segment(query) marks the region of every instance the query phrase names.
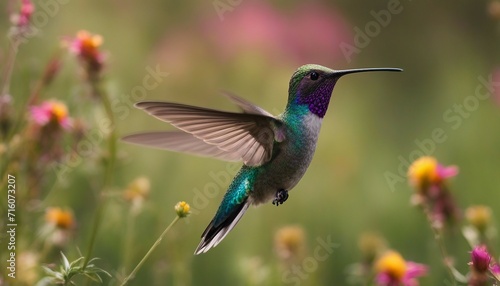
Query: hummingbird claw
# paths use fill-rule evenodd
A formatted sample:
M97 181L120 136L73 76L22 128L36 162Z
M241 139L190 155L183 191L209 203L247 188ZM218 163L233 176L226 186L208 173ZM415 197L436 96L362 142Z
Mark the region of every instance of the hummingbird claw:
M274 205L279 206L279 205L284 203L288 198L288 190L283 189L279 189L276 193L276 196L272 203Z

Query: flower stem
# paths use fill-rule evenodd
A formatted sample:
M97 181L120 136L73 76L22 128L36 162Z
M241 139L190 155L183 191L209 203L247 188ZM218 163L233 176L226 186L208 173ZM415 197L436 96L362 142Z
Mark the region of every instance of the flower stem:
M91 87L93 91L98 94L102 102L108 118L111 124L111 130L108 139L108 156L103 182L103 187L98 199L98 204L88 248L83 265L84 271L87 266L91 256L95 243L95 241L99 227L107 196L103 195L111 181L112 177L116 155L116 127L113 113L109 99L105 92L100 89L98 80L91 80Z
M10 81L12 74L13 69L17 54L17 51L19 47L20 41L14 36L12 37L11 38L11 44L10 46L9 53L7 56L7 61L5 64L5 68L3 74L1 86L1 93L0 95L4 95L9 94L10 85Z
M442 234L441 230L436 227L433 223L432 215L431 214L427 207L424 207L424 212L434 235L434 238L440 250L441 255L443 259L443 262L445 266L449 276L451 280L452 285L456 286L457 285L455 277L454 273L453 275L454 270L452 266L449 261L449 256L446 249L445 245L443 241Z
M133 270L123 281L121 285L122 286L124 286L129 280L134 278L136 273L141 267L154 250L159 244L166 234L171 228L179 219L181 217L177 216L174 219L167 227L159 237L141 260Z

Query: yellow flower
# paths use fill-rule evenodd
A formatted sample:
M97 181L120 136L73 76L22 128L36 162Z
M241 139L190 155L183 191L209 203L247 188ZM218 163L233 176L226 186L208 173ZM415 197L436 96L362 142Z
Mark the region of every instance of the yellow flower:
M73 215L71 211L67 210L63 210L57 207L47 208L45 218L48 223L53 225L57 227L58 228L66 230L71 229L74 225L75 224Z
M415 161L410 167L408 171L408 176L412 184L416 186L423 186L437 181L438 178L437 173L437 169L438 163L435 158L426 156L427 157L422 157Z
M190 206L185 201L181 201L176 204L174 208L177 214L180 218L187 217L190 213Z
M103 67L105 56L100 50L100 46L102 45L103 39L100 35L92 34L84 30L80 30L77 34L75 38L71 39L65 41L64 44L68 46L70 52L77 56L83 63L85 69L89 75L93 76L97 76Z
M148 197L150 189L150 183L147 177L138 177L129 184L127 188L123 194L125 200L129 201L142 200Z
M446 167L438 163L438 161L433 157L425 156L418 159L412 163L408 170L408 177L412 185L418 188L418 191L423 192L427 191L428 187L439 184L444 180L451 177L458 175L458 168L455 166L450 166Z
M275 237L275 248L279 257L284 260L295 259L300 259L304 255L305 251L305 234L303 228L299 226L288 226L280 229L276 232Z
M398 281L401 281L405 274L407 269L406 261L404 259L398 252L394 251L388 251L379 258L376 263L375 266L377 273L384 273L390 276Z
M412 286L419 285L417 278L426 275L428 271L428 267L425 265L405 260L398 252L391 250L382 255L375 264L376 275L375 280L377 281L377 285L384 286L395 286L393 285Z
M466 218L469 223L480 231L485 231L489 225L491 221L492 213L490 208L486 206L482 205L479 205L475 206L471 206L467 208L465 214Z
M55 118L56 118L57 122L61 122L67 118L68 114L68 110L66 105L61 102L57 101L52 101L52 113Z
M94 35L89 32L85 30L80 30L82 31L77 32L76 38L73 47L78 54L83 57L93 58L97 58L99 55L99 48L102 44L103 40L102 36L96 34Z

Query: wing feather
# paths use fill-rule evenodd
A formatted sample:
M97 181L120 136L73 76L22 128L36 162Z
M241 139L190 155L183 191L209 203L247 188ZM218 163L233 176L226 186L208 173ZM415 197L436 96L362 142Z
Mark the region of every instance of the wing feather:
M122 140L129 143L151 147L166 150L185 153L207 157L212 157L226 161L241 161L241 158L223 150L214 145L209 144L191 134L180 131L162 131L160 132L153 132L134 134L123 137Z
M153 116L159 119L169 123L183 131L191 134L195 137L209 145L215 146L223 151L221 156L227 156L233 158L240 158L246 165L253 166L258 166L270 160L272 156L272 149L275 141L282 141L283 125L281 121L264 113L265 111L258 113L234 113L168 102L139 102L135 106L144 110ZM276 137L276 131L280 135Z

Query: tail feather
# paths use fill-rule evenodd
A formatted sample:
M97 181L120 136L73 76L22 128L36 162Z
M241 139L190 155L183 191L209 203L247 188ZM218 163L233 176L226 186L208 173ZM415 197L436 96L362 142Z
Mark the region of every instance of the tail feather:
M235 226L241 218L251 204L247 197L242 203L237 205L234 209L223 221L216 224L215 223L217 216L212 220L203 233L201 241L196 249L194 254L197 255L206 252L212 248L217 246Z

